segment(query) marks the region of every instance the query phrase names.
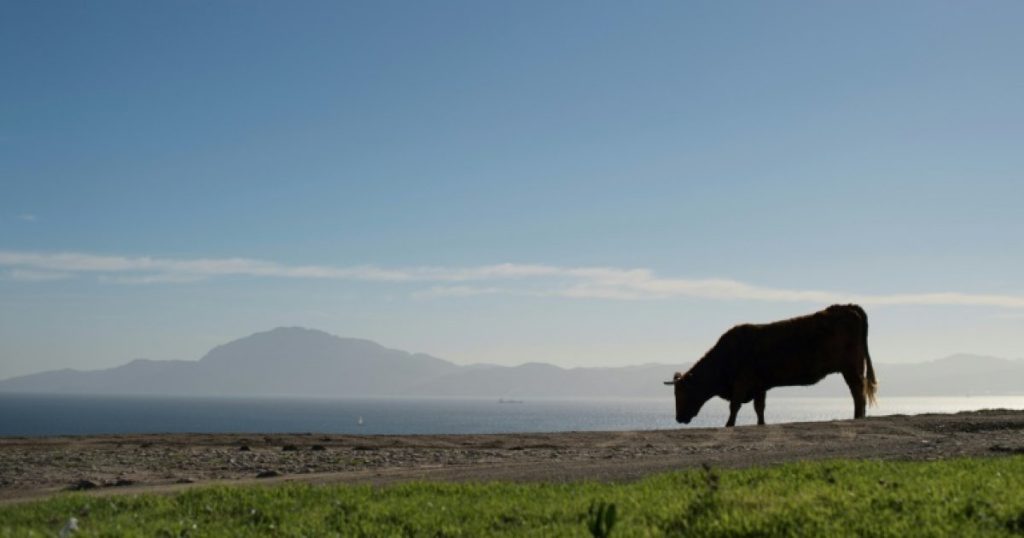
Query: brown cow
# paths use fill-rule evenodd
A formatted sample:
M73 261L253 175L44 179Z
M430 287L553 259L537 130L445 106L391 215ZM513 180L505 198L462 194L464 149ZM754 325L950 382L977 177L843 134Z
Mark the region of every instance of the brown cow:
M834 305L814 314L766 324L742 324L729 329L710 350L685 374L676 372L673 381L664 382L675 387L676 421L688 424L710 398L717 396L730 401L730 413L726 426L734 426L737 414L742 404L753 400L759 424L763 426L766 391L777 386L813 385L831 373L841 373L849 387L854 403L854 418L864 418L867 401L874 405L877 384L867 345L868 316L859 305Z

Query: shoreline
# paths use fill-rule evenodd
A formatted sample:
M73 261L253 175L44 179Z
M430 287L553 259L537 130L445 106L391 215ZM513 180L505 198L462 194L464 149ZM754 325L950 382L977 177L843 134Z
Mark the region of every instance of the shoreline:
M78 486L88 493L101 495L175 491L211 484L277 484L286 482L380 484L420 480L463 481L619 481L639 479L650 474L699 466L744 467L808 460L847 458L871 459L936 460L956 457L1024 454L1024 410L989 410L944 414L894 415L822 422L800 422L726 428L688 428L629 431L537 433L415 435L283 434L115 434L49 437L0 437L0 504L44 498Z

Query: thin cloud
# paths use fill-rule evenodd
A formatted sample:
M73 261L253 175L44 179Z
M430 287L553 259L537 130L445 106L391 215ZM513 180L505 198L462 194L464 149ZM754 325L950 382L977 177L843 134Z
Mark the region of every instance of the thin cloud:
M764 287L728 280L653 279L620 283L612 286L590 283L578 284L563 291L562 296L577 298L640 300L664 299L686 297L719 300L751 300L769 302L801 302L822 304L831 303L856 303L878 306L981 306L1008 308L1024 308L1024 297L1011 295L976 294L949 292L910 294L865 294Z
M446 297L468 297L484 295L505 294L513 294L515 291L503 288L491 287L457 286L434 286L425 290L417 291L412 296L419 299L430 299Z
M73 274L64 272L44 271L29 269L14 269L5 273L6 278L12 280L30 282L41 282L68 279L73 277Z
M241 277L338 280L389 283L430 283L437 284L414 294L418 299L495 294L508 294L606 300L660 300L683 298L824 304L850 302L879 306L900 305L936 306L941 305L972 306L1024 309L1024 296L951 292L907 294L869 294L767 287L723 278L700 279L660 277L647 268L566 267L538 264L500 264L470 267L417 267L392 269L366 265L344 267L315 265L290 265L271 261L242 258L208 258L186 259L147 257L111 256L81 253L51 253L0 251L0 266L20 274L22 280L30 280L32 274L66 278L76 274L93 274L105 282L119 284L187 283L212 278Z
M992 315L991 317L997 319L1023 320L1024 320L1024 312L1011 311L1009 312L1004 311Z
M29 213L23 213L15 216L16 219L27 222L36 222L38 219L37 215Z
M103 275L99 276L100 282L112 284L125 284L134 285L157 284L175 284L192 283L205 280L204 276L181 274L153 274L151 275L119 276L113 276Z

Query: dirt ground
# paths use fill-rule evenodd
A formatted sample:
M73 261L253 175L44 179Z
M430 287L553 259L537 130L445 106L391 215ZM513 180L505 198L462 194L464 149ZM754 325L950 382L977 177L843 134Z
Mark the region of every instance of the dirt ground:
M649 431L468 435L389 435L369 436L309 434L184 434L30 438L0 438L0 503L31 500L69 489L88 490L95 494L171 491L212 483L278 483L296 480L313 483L387 483L412 480L478 481L505 480L528 481L633 480L649 474L707 464L726 467L741 467L801 460L851 458L930 460L963 456L994 456L1024 453L1024 411L990 410L955 414L872 417L862 420L794 423L730 428L685 428Z

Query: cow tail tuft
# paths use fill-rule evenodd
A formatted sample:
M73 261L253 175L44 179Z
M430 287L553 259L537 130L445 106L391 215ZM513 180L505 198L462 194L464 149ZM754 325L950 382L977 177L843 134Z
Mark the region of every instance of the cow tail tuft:
M863 391L869 405L874 406L877 404L876 395L878 385L868 348L868 321L866 312L859 305L852 305L856 310L863 322L863 344L866 372Z

